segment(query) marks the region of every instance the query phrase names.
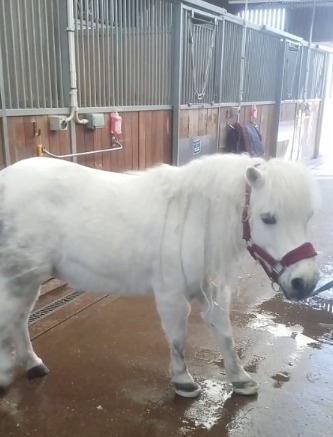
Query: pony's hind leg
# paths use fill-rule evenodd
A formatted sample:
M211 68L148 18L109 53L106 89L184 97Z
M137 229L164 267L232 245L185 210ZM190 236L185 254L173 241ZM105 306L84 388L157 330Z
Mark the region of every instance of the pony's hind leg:
M12 335L14 323L19 313L19 307L20 303L17 299L12 297L7 291L0 289L0 394L4 394L12 383L14 378L14 369L15 365L12 352Z
M170 367L170 373L172 381L174 385L174 389L177 394L184 397L195 397L200 394L201 390L200 386L194 381L186 366L184 358L184 353L187 325L187 321L190 310L190 305L182 295L172 296L163 294L161 295L155 295L157 309L160 316L162 326L169 344L171 358Z
M31 303L25 308L15 322L12 333L12 339L14 344L16 355L16 359L17 363L23 365L26 370L28 378L30 379L47 375L50 372L41 359L35 353L32 346L28 329L28 324L29 316L39 292L37 292L35 297L34 295Z

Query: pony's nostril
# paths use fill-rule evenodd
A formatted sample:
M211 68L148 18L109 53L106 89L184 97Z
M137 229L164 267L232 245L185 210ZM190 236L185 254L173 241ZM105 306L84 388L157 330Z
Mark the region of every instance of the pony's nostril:
M296 278L292 280L292 287L299 292L301 292L305 290L305 281L301 278Z

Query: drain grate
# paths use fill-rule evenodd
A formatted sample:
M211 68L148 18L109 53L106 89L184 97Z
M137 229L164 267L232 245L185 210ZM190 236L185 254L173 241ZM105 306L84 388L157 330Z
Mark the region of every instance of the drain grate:
M333 314L333 299L328 299L316 297L310 299L310 306L317 309L321 309L329 312Z
M31 313L28 323L29 325L44 317L67 304L71 302L82 295L86 293L82 291L73 291L73 292L49 304L42 308Z

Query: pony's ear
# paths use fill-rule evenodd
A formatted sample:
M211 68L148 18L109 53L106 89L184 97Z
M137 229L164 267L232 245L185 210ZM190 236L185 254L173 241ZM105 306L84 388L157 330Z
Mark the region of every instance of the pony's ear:
M259 169L253 166L247 168L246 173L246 179L249 185L254 188L259 188L263 186L264 182L264 176Z

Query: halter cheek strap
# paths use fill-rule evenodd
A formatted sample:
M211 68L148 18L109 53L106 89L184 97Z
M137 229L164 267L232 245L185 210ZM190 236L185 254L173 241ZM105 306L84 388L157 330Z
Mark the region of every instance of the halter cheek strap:
M307 242L289 252L279 260L277 260L252 240L249 219L250 198L251 194L251 189L248 184L246 187L245 200L242 217L243 229L243 238L246 242L247 248L252 257L261 264L266 273L273 283L278 283L279 277L282 275L286 268L302 260L308 259L316 256L317 252L311 243Z

